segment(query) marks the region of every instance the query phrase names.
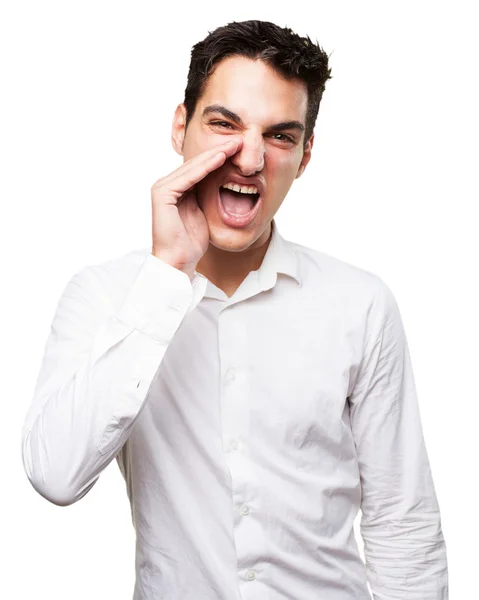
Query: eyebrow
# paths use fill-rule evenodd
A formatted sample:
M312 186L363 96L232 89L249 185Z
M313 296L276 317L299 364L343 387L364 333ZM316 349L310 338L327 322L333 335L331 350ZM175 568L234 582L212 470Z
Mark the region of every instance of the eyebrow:
M203 110L202 114L203 118L212 113L218 113L231 120L242 127L244 124L240 116L221 105L216 104L214 105L209 105ZM305 131L305 126L300 122L296 120L292 120L290 121L282 122L268 127L268 130L280 131L294 129L301 131Z

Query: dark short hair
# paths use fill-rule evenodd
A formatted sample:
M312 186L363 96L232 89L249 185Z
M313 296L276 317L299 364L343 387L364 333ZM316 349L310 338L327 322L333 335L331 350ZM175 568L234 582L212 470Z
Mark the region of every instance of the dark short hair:
M198 100L204 92L208 79L220 61L231 56L243 56L254 60L259 58L287 79L299 79L307 85L308 98L304 142L306 144L313 132L326 81L331 78L331 71L328 67L328 57L318 44L314 44L308 36L302 37L287 28L283 28L270 22L257 20L250 20L241 22L233 22L209 32L207 37L193 46L192 50L184 101L186 112L186 127L193 116Z

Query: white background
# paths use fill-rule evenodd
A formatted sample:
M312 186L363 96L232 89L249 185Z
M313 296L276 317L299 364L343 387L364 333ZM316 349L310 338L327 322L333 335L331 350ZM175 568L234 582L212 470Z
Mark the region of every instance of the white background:
M1 500L2 520L0 597L12 600L40 599L57 600L131 600L134 582L134 538L125 486L114 461L86 497L71 507L56 507L34 492L22 469L20 438L22 422L29 405L56 304L68 280L79 269L149 245L151 225L150 190L152 184L182 162L170 146L170 127L175 107L183 98L191 46L220 24L254 18L272 21L318 41L330 56L332 72L319 112L312 160L302 178L295 183L275 218L283 237L323 251L378 274L390 286L398 302L408 338L426 440L447 543L452 600L471 598L477 591L478 529L476 483L478 472L478 224L475 211L478 200L478 37L472 2L345 2L337 1L262 5L257 1L190 4L137 1L17 2L3 5L0 16L1 92L0 133L2 373Z

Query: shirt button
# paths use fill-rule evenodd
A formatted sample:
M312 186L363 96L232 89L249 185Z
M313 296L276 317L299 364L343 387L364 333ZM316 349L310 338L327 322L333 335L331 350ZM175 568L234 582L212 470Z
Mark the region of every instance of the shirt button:
M237 440L233 439L230 442L230 447L232 450L236 450L238 448L238 444Z
M233 369L229 369L227 373L227 375L228 379L233 380L235 379L236 375L235 370Z
M247 576L249 580L254 580L256 576L255 572L253 570L249 570L251 571L248 571Z
M244 515L248 515L249 513L249 507L245 505L241 508L241 513Z

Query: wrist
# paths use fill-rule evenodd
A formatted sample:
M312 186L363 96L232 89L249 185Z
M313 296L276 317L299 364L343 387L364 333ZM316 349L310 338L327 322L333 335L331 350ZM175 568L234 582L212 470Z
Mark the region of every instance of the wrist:
M179 261L170 254L164 251L155 251L155 249L152 249L152 255L180 271L186 273L191 281L194 276L194 266L188 265Z

